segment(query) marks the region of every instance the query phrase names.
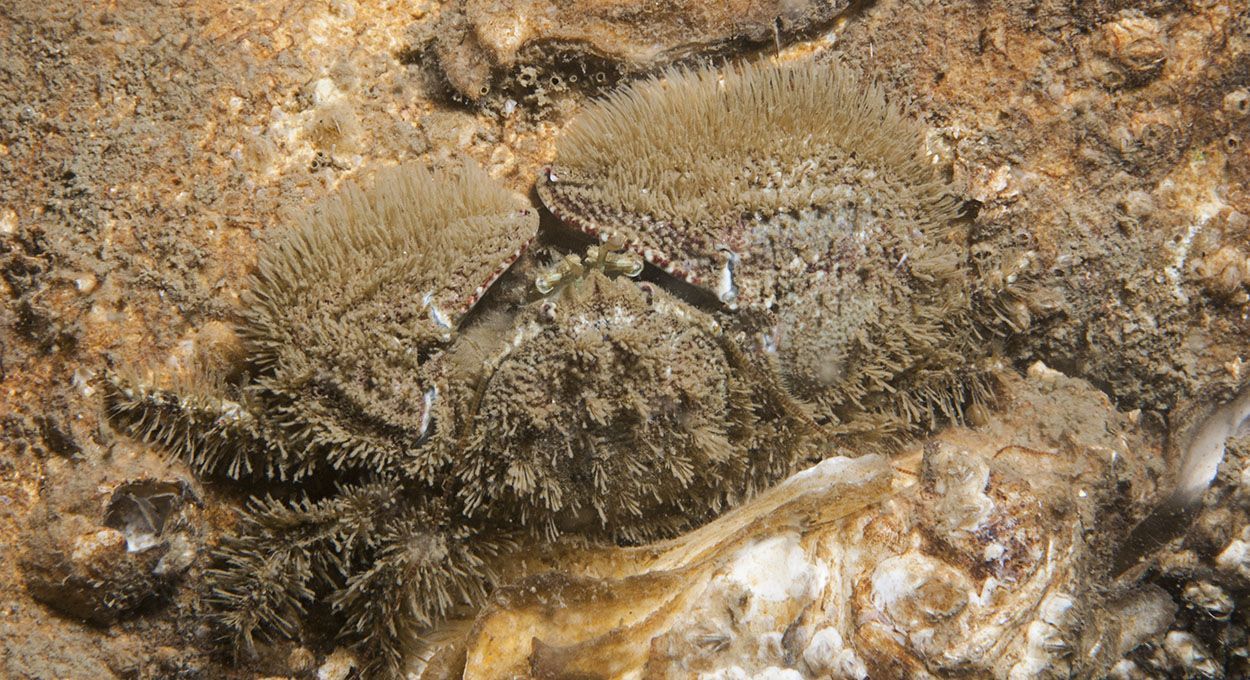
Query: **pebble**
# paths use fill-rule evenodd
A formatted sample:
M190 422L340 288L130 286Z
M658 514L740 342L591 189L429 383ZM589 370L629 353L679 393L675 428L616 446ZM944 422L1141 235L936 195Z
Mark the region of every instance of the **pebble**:
M344 649L336 649L317 670L317 680L345 680L352 669L356 667L356 659L350 652Z

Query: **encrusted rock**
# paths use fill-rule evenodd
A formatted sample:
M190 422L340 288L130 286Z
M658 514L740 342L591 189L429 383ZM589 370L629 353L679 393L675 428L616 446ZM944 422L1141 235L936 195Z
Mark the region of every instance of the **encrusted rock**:
M21 562L28 590L34 597L67 616L107 625L157 598L161 580L151 574L161 555L157 551L127 552L127 537L119 531L94 525L84 517L76 514L61 518L45 517L32 523Z
M1158 76L1167 59L1168 41L1165 25L1159 20L1133 10L1125 10L1114 20L1103 26L1095 48L1104 59L1094 63L1093 67L1104 83L1110 86L1135 86L1143 84Z
M1192 270L1204 291L1216 300L1235 305L1246 305L1250 300L1250 218L1239 212L1225 209L1209 221L1200 235L1195 238Z
M576 2L529 0L502 2L495 0L458 0L444 9L434 41L434 51L449 82L463 96L474 101L488 94L503 77L514 74L515 83L525 89L539 85L540 78L552 89L560 90L582 79L597 86L624 73L650 71L682 59L726 50L736 44L769 43L829 22L850 4L847 0L734 0L727 2L692 0L642 5L626 0L583 0ZM575 62L567 71L544 74L526 64L544 66L561 60Z

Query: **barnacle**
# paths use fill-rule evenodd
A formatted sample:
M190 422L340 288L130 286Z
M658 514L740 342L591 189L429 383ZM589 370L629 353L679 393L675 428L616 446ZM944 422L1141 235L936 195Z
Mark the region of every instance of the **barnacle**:
M316 148L333 153L351 151L355 150L356 140L362 131L357 115L349 104L338 102L318 107L315 111L305 134Z
M928 419L931 412L957 418L965 401L985 395L969 336L966 259L949 234L957 203L923 151L923 128L886 101L881 91L834 65L809 63L794 67L755 65L724 71L674 71L610 96L575 120L559 139L555 161L537 185L541 200L565 223L602 238L617 234L649 262L706 291L755 322L761 354L775 363L794 395L811 404L820 419L846 427L868 415L858 429L903 428Z

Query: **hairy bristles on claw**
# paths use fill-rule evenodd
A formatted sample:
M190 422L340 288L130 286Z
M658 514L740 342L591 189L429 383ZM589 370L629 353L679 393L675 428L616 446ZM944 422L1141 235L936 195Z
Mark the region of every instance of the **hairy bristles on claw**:
M807 63L795 66L750 65L722 70L673 70L607 97L574 120L561 135L551 171L538 181L543 202L561 219L592 234L623 232L632 246L652 263L689 281L713 286L726 278L722 270L729 259L742 255L746 284L741 292L746 305L759 303L774 292L755 280L785 264L796 252L767 252L767 238L787 238L751 226L771 222L780 214L819 213L826 216L848 208L848 197L858 210L875 210L877 203L923 228L943 224L955 215L956 204L925 153L923 127L886 100L880 88L863 82L838 65ZM848 196L845 189L864 187L878 196L875 203Z
M742 205L738 189L753 182L767 183L768 177L741 177L748 167L719 165L713 159L772 164L781 171L808 162L813 168L830 160L820 154L834 150L842 156L852 156L898 175L897 179L921 192L937 188L939 192L921 197L943 213L952 209L952 202L939 191L946 187L937 180L924 150L924 127L887 102L879 86L861 82L853 73L835 64L807 62L795 66L749 65L718 70L670 70L662 76L615 93L581 115L562 134L557 149L558 169L582 171L593 167L606 174L602 192L621 192L620 199L634 204L642 212L657 215L694 206L700 212L680 215L696 223L699 217L715 218ZM706 204L698 206L677 205L671 201L687 195L684 189L699 190ZM681 181L670 188L650 180L661 172ZM661 187L663 192L640 193L632 190L641 185Z
M261 252L250 287L245 335L262 354L257 360L276 359L271 355L289 343L319 339L295 312L325 314L367 303L405 308L425 325L431 337L441 337L458 324L479 287L487 286L522 253L537 231L537 216L523 198L502 188L474 164L467 163L451 171L432 172L412 165L381 170L368 188L350 183L306 212L296 216L294 228L278 233Z
M392 471L400 466L427 480L439 464L425 444L455 425L443 416L447 407L445 382L432 372L430 358L449 341L473 302L522 253L537 231L537 216L523 198L504 189L473 164L431 173L412 165L383 170L366 189L351 183L298 217L293 227L275 235L261 252L245 302L243 334L256 378L253 388L265 402L268 416L284 431L285 442L304 456L304 473L318 466Z
M971 364L984 351L971 332L966 255L952 237L957 203L952 191L925 152L925 128L888 102L881 90L834 64L809 62L791 66L756 64L717 70L675 70L621 91L592 106L563 131L552 166L539 181L538 194L557 217L588 234L618 235L650 262L705 290L730 309L758 322L758 361L771 365L783 385L820 422L843 432L908 432L935 425L932 413L958 420L966 403L981 396L983 376Z

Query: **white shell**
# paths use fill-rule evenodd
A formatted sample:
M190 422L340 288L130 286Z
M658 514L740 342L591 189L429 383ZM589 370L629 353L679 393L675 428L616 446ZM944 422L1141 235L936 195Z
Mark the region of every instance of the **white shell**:
M750 677L839 678L940 676L957 671L979 677L1027 678L1108 673L1128 649L1165 631L1173 606L1168 598L1138 591L1112 602L1087 572L1091 551L1110 538L1091 528L1088 521L1129 510L1114 490L1123 479L1139 485L1146 469L1163 459L1157 442L1122 433L1130 426L1100 392L1060 374L1046 380L1010 378L1008 400L1018 408L977 431L953 427L902 457L831 458L795 475L710 524L672 541L642 548L556 548L537 563L573 565L564 572L526 579L527 567L513 564L517 581L481 613L468 636L466 678L498 678L537 669L554 673L594 669L609 677L639 677L644 670L674 677ZM1138 623L1122 627L1122 616Z

